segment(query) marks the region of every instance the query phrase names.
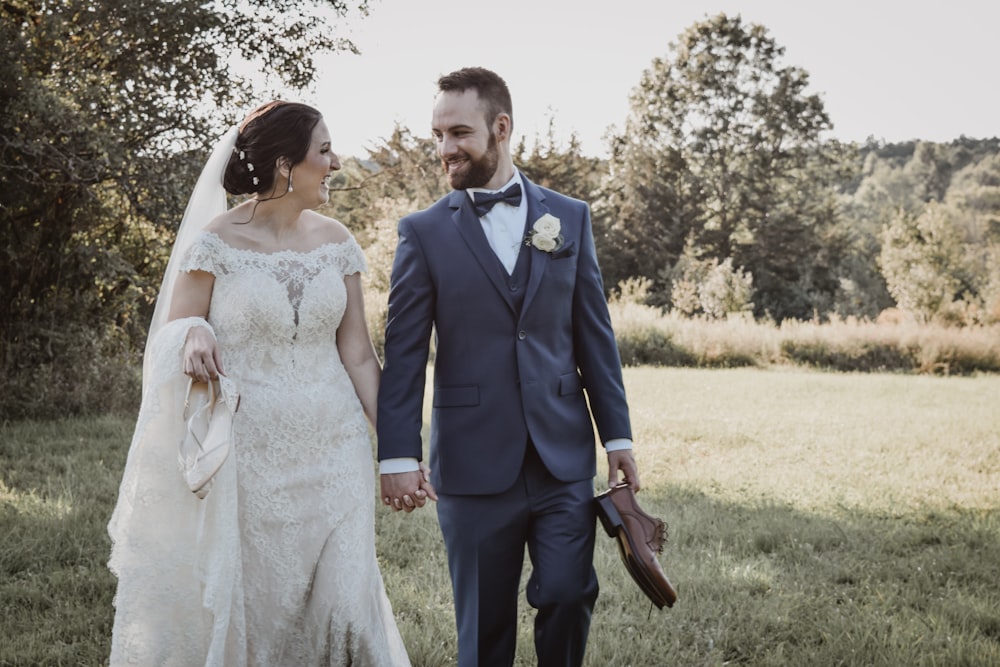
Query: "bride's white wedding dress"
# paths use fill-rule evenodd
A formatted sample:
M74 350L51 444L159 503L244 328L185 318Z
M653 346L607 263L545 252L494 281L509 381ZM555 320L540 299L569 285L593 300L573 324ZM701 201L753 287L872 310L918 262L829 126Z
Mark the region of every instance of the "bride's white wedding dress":
M409 666L384 588L374 550L374 470L367 424L358 398L338 354L335 335L347 302L344 277L365 269L364 255L354 240L323 245L309 252L284 251L268 254L231 247L215 234L202 232L181 261L181 269L210 271L216 277L208 321L217 338L224 370L242 395L234 425L234 446L206 499L200 501L186 488L176 462L183 421L177 415L187 383L179 368L187 329L205 321L195 318L168 323L155 335L140 414L110 529L113 545L110 567L119 576L111 664L260 667L328 665Z

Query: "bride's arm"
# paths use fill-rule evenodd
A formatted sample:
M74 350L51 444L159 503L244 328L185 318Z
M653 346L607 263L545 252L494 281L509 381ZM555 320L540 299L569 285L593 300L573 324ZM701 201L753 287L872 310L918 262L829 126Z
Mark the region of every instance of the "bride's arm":
M177 276L167 321L191 317L199 317L207 320L214 282L214 275L205 271L181 271ZM200 382L206 382L220 374L225 375L215 337L209 329L203 326L194 326L188 332L185 344L183 359L183 370L185 374Z
M341 360L353 384L365 413L374 428L376 421L376 411L378 387L381 373L381 367L373 346L365 315L360 272L344 277L347 294L347 303L344 315L336 334L337 346Z

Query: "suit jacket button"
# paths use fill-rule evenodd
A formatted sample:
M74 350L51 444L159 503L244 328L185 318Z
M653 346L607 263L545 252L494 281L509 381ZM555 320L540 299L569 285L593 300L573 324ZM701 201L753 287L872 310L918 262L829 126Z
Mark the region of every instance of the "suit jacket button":
M527 335L526 331L522 330L520 330L517 335L518 339L520 340L524 340L527 336Z

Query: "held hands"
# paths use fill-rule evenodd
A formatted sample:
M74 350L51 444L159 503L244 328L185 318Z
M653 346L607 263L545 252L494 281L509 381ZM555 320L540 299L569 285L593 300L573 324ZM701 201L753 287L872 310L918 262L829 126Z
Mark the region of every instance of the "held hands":
M640 491L640 484L637 466L631 449L623 449L621 450L607 452L609 473L608 482L608 488L612 487L623 481L629 483L634 493ZM623 479L619 479L619 471L621 472Z
M183 372L194 380L201 382L208 382L220 375L225 375L222 368L221 359L216 340L210 331L205 326L193 326L188 332L185 342L183 360Z
M396 512L401 511L408 513L419 507L423 507L428 499L436 501L438 500L435 490L429 481L430 470L424 463L420 463L420 470L411 472L388 474L381 474L380 479L382 502Z

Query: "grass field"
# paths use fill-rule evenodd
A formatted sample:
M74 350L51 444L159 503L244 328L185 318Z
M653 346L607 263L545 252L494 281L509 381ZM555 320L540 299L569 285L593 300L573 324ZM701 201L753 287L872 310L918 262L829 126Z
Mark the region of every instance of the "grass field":
M668 521L670 540L660 560L680 595L673 610L653 611L624 572L611 538L598 534L597 566L602 588L593 620L587 666L733 665L988 666L1000 664L1000 376L950 377L818 373L798 370L710 370L636 368L625 371L644 489L639 498L645 510ZM103 665L108 649L114 581L105 567L109 546L104 528L114 502L133 422L132 417L0 424L0 666ZM454 633L444 553L433 510L395 516L379 506L377 539L385 582L415 666L453 665ZM522 606L518 665L532 665L530 608Z

